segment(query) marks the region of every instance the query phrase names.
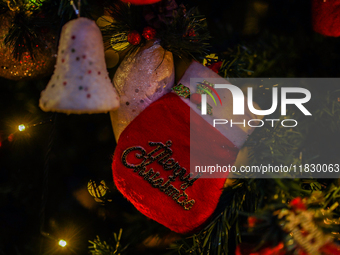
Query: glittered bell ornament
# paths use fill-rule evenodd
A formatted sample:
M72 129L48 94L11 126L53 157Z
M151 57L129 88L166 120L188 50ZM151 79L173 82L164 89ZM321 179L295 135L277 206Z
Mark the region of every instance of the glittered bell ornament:
M174 67L173 56L171 52L165 50L157 43L150 42L138 52L133 53L124 59L118 68L113 79L113 83L120 97L120 107L117 111L111 112L111 119L116 139L117 141L121 133L131 121L145 109L145 108L165 94L171 91L171 88L174 83Z
M98 113L102 113L114 110L119 107L119 99L115 89L109 79L104 57L104 50L102 38L100 31L95 22L86 18L79 18L69 22L63 27L59 44L57 64L53 75L45 90L41 93L40 104L41 109L45 111L52 111L61 112L69 114Z
M40 43L34 45L31 52L25 50L20 56L13 54L14 48L15 46L11 44L5 44L5 40L12 26L15 19L18 18L14 12L8 11L0 16L0 77L13 80L30 79L35 79L50 75L53 72L53 68L55 64L55 51L54 47L55 43L55 37L53 31L41 31L38 35ZM19 50L26 49L26 45L19 45L19 47L23 47Z

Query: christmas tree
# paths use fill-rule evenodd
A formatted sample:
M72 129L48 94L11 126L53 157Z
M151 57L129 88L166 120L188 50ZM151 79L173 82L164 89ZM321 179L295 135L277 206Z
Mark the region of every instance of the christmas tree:
M102 0L63 1L51 0L0 1L0 105L0 190L1 254L288 254L340 254L339 217L340 89L337 78L340 68L338 1L280 1L258 0L227 1L185 0L140 1ZM253 100L263 109L271 109L273 92L282 90L287 77L308 83L306 87L312 96L306 107L313 114L307 117L299 107L287 107L285 117L280 112L280 106L268 116L260 117L246 109L241 116L254 125L253 118L264 124L259 128L249 126L237 132L230 128L215 129L200 115L205 99L207 118L226 119L229 113L218 111L219 102L231 112L233 104L229 92L224 94L209 80L220 78L244 89L237 81L260 81L253 89ZM206 178L204 174L190 175L192 149L197 147L195 160L201 160L204 156L235 168L248 167L278 166L309 172L304 175L288 176L268 175L264 178L250 172ZM197 132L205 131L198 139L189 139L193 121L197 126ZM299 124L288 127L283 124L289 118ZM189 78L201 79L193 88ZM314 175L315 171L332 174Z

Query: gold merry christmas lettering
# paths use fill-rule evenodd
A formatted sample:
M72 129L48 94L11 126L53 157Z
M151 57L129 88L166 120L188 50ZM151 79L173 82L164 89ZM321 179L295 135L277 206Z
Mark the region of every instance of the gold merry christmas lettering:
M171 156L173 152L170 148L172 144L172 141L167 141L166 144L159 142L149 142L149 145L156 148L147 154L146 150L143 147L139 146L130 147L124 151L121 158L124 166L128 168L132 169L153 187L158 189L162 192L170 197L178 204L186 210L190 210L193 206L196 200L189 198L189 197L185 190L193 184L200 176L199 174L190 180L190 173L187 174L187 170L179 165ZM160 172L155 172L153 168L147 169L147 166L156 161L162 166L165 171L172 171L172 175L170 175L166 181L160 176ZM134 153L135 158L140 159L140 163L134 164L127 162L127 157L130 153ZM172 185L171 183L177 179L182 182L179 189Z

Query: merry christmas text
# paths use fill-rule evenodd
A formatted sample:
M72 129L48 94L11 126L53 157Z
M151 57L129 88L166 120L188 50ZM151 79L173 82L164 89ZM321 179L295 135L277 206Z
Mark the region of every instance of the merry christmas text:
M155 149L148 153L146 151L143 147L139 146L131 147L124 151L121 158L125 167L132 169L141 176L146 181L155 188L157 188L165 194L172 197L172 199L186 210L189 210L194 206L195 200L189 197L185 190L193 184L200 176L199 174L190 180L190 175L185 168L180 166L172 156L173 152L170 148L172 144L172 141L167 141L166 144L159 142L149 142L149 146L156 147ZM157 161L165 171L172 171L172 175L168 176L167 181L161 176L160 172L156 172L153 168L148 169L145 167ZM133 152L136 159L140 159L142 161L137 164L128 163L128 155ZM182 182L179 190L173 185L171 183L176 181L176 179Z

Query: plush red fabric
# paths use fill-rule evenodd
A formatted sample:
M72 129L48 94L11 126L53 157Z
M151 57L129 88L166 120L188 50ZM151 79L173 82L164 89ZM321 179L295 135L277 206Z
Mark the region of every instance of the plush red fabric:
M143 5L152 4L162 1L160 0L121 0L124 2L128 2L135 5Z
M340 36L340 0L312 0L312 7L313 27L314 31L323 35L336 37Z
M183 194L181 187L185 188L184 182L177 176L175 180L169 184L163 185L177 171L169 170L165 171L163 166L156 161L145 166L146 170L141 170L135 165L141 165L145 155L154 150L158 146L150 146L149 142L160 142L164 144L171 140L172 155L168 158L173 158L172 165L175 161L186 170L184 178L189 174L190 164L190 146L195 148L195 160L199 161L200 157L211 157L212 162L218 158L224 158L224 164L233 164L239 151L232 143L196 113L174 93L168 93L147 108L130 123L120 136L116 149L113 161L113 175L116 186L125 197L142 213L178 233L188 233L200 227L213 213L219 200L227 174L223 178L215 179L199 178L184 190L187 195L178 196L168 195L158 187L153 187L150 182L157 180L154 184L161 186L159 178L164 178L162 185L167 188L171 185ZM191 129L203 132L202 140L194 141L190 145L190 113L191 115ZM211 155L200 155L199 150L203 143L206 147L206 139L210 139L209 148L205 151L210 151ZM152 154L156 158L164 149ZM139 175L139 172L143 173L147 172L151 175L143 176ZM127 148L138 147L127 151ZM145 162L151 162L150 158Z

